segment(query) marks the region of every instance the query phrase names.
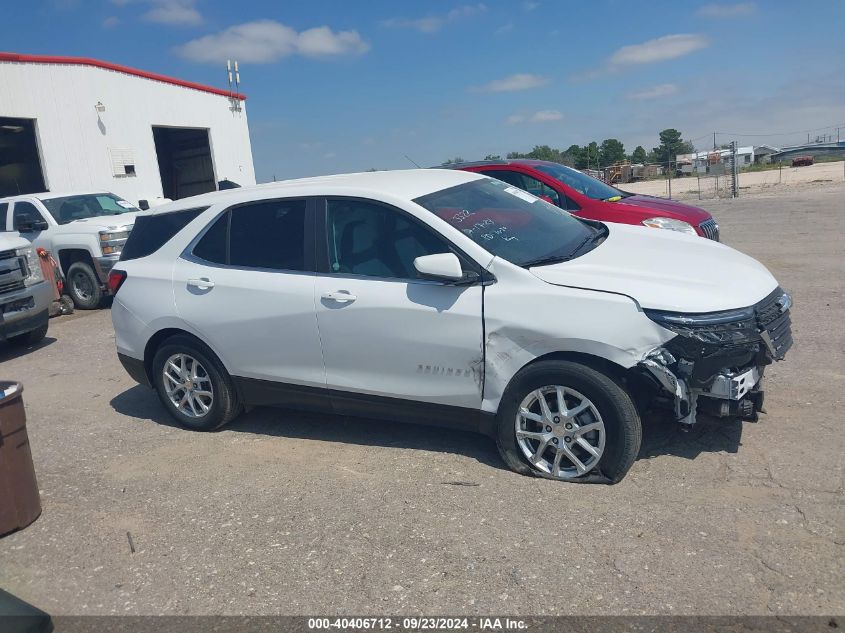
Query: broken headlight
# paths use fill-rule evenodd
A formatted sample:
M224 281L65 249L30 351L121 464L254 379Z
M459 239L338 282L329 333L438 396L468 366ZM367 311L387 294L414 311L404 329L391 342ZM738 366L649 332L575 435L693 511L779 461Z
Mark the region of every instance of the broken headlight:
M741 344L759 341L760 337L753 307L740 309L706 313L678 313L654 310L644 310L645 315L663 327L681 336L710 344Z

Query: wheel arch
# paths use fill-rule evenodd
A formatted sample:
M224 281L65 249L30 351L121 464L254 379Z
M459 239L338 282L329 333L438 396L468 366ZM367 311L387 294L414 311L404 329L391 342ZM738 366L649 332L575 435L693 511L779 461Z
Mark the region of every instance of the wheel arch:
M67 275L69 267L73 264L79 262L86 263L96 270L94 261L91 255L86 249L72 247L58 249L58 259L63 274Z
M212 353L228 372L228 368L218 352L210 346L198 336L192 332L178 327L165 327L155 332L147 341L144 347L143 361L145 372L151 384L154 384L152 368L153 360L157 351L165 341L175 336L184 336L194 340L202 347L207 349Z

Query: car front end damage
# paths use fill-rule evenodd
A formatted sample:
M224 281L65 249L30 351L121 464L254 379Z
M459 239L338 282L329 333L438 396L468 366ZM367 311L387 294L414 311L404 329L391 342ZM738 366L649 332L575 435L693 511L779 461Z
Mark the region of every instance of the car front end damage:
M651 351L637 366L658 385L659 398L669 403L676 419L687 427L695 424L698 411L717 417L736 417L756 421L758 412L762 412L764 395L762 381L765 367L773 362L782 360L793 343L790 318L791 296L778 287L762 301L748 308L708 313L688 314L649 310L643 310L649 318L677 335L662 346Z

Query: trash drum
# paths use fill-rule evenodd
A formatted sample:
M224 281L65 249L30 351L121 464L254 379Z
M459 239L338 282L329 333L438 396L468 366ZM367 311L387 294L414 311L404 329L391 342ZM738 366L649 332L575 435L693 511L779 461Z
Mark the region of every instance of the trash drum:
M23 386L16 382L0 381L0 536L25 527L36 520L41 512L40 499L26 427L26 418L22 396Z

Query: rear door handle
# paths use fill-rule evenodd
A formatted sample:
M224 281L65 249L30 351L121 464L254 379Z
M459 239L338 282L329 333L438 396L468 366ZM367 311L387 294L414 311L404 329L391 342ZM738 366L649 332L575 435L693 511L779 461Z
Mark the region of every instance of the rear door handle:
M187 285L195 287L199 289L209 289L214 287L214 282L207 278L198 278L193 279L187 279Z
M329 292L322 294L322 298L328 300L339 302L347 302L351 303L357 299L357 297L346 291L337 291L335 292Z

